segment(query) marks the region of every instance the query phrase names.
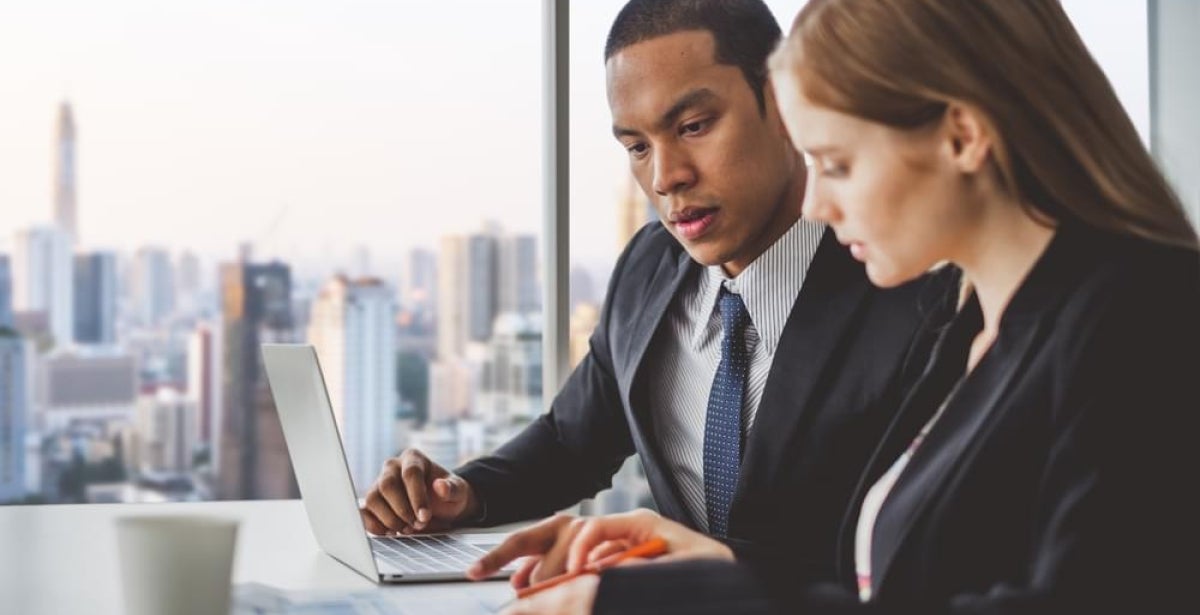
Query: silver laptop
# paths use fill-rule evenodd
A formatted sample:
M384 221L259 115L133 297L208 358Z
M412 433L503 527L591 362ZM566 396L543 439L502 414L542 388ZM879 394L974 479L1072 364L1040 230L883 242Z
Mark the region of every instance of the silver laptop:
M466 533L397 537L379 537L368 534L363 525L353 485L315 349L307 344L262 344L262 351L269 382L281 421L286 442L313 532L321 548L331 556L371 580L383 583L394 583L465 580L465 570L478 558L505 538L501 533L470 534ZM516 567L510 566L496 574L496 578L508 578Z

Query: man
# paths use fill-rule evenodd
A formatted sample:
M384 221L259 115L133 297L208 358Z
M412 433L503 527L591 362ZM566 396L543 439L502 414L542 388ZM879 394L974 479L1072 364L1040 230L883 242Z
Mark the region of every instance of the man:
M607 88L615 137L628 152L632 172L663 221L646 226L632 240L615 266L601 318L591 339L591 350L571 375L548 412L494 453L449 473L412 449L389 461L367 498L362 517L374 533L431 531L463 525L491 525L546 516L602 491L628 455L638 452L661 514L724 540L741 557L787 552L793 567L800 557L818 573L832 563L837 525L855 481L896 406L912 368L922 366L925 343L913 338L924 313L919 303L921 282L887 292L873 289L860 266L822 225L800 219L807 168L788 140L766 80L765 61L782 34L762 0L630 0L613 24L606 47ZM562 562L543 561L537 570L524 570L516 581L523 584L557 572Z

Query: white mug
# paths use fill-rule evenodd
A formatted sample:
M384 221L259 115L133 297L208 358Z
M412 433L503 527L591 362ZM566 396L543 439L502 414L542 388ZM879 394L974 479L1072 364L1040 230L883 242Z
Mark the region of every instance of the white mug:
M230 587L238 524L237 520L195 515L136 515L118 518L116 526L125 611L130 615L228 615L230 607Z

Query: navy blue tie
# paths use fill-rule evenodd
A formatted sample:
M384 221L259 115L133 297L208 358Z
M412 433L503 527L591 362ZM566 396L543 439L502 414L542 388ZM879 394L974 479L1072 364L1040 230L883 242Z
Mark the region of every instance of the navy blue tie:
M711 389L707 409L705 429L703 467L708 525L710 534L720 537L727 536L729 513L739 473L741 440L741 414L749 363L745 346L745 326L750 321L745 306L739 295L731 293L722 288L719 299L719 307L723 328L721 359Z

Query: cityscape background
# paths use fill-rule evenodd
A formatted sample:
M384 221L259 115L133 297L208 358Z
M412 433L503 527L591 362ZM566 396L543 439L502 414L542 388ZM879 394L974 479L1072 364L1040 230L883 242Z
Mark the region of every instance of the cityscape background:
M310 342L318 349L356 488L365 492L386 458L412 445L448 468L493 449L547 409L542 395L541 154L541 0L422 3L216 2L167 9L147 0L101 5L55 0L0 11L0 115L0 503L129 502L297 497L298 492L258 352L262 341ZM624 151L612 140L604 92L603 41L622 0L589 0L571 4L571 202L570 349L573 364L586 353L612 263L630 236L654 215L628 176ZM1149 126L1145 1L1065 2L1144 136ZM584 511L613 512L651 503L635 460ZM768 1L785 28L804 1Z

